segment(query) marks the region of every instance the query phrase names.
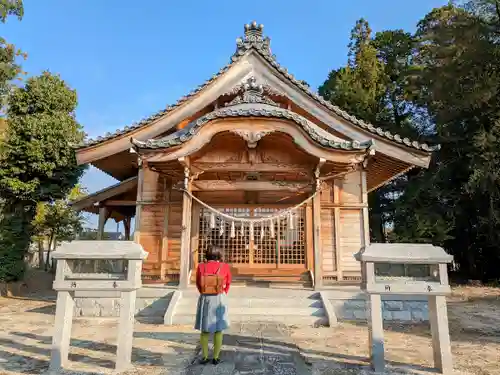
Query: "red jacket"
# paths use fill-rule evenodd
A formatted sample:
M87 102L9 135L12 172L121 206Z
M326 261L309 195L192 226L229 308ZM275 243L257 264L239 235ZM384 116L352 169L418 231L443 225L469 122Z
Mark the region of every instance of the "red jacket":
M232 278L229 265L225 263L214 261L210 261L198 264L196 276L196 283L198 291L201 293L201 276L207 274L214 274L220 266L219 275L224 276L224 287L223 291L227 294L229 290Z

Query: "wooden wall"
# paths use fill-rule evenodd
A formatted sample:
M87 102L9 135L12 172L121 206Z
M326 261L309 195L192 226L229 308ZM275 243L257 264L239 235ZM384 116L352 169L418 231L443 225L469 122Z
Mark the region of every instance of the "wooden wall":
M321 225L321 252L320 256L322 277L325 281L346 280L358 280L360 276L360 266L353 256L369 239L368 230L368 210L366 190L366 174L362 171L355 171L337 180L333 180L324 184L320 195L321 207L320 211ZM180 259L182 224L182 193L171 189L172 182L164 176L145 167L139 177L137 216L136 239L149 254L143 268L144 280L164 282L178 280L180 269ZM197 232L193 230L191 240L192 249L197 249ZM308 234L308 254L312 243L310 234ZM196 228L197 220L196 217L192 226ZM312 266L309 255L307 265Z
M367 222L368 209L366 191L366 174L362 171L355 171L338 179L324 184L321 194L321 238L323 279L327 281L342 280L357 280L360 276L360 265L352 255L358 252L368 239L368 229Z
M137 200L137 210L141 212L136 216L136 239L149 254L143 266L144 281L165 281L178 278L179 270L182 203L182 196L180 192L171 190L171 183L168 178L144 166L139 176L139 184Z

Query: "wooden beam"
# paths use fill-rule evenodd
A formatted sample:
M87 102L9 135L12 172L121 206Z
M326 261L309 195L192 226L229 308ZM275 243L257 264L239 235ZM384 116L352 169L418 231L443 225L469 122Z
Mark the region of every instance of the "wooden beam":
M128 191L134 189L138 182L138 177L136 176L101 190L95 193L86 196L78 200L70 202L70 204L77 212L91 206L99 202L102 202L108 199Z
M282 181L235 181L213 180L198 180L193 183L192 191L234 191L238 190L247 191L309 191L313 188L311 182L307 181L294 182Z
M312 178L311 167L313 166L305 164L268 163L213 163L201 162L199 163L193 163L192 166L193 170L216 172L248 172L295 173L303 173L305 177Z
M134 200L108 200L101 203L105 206L136 206L137 204L138 203Z

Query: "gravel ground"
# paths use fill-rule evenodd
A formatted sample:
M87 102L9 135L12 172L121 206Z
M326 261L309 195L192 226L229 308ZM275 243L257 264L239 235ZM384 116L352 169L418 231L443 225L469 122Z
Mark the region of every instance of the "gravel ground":
M369 374L367 361L368 349L368 334L366 325L345 323L333 328L307 328L287 327L277 324L249 323L234 326L226 333L222 357L225 362L218 366L201 366L196 363L198 352L198 334L189 327L176 327L139 323L135 325L133 360L134 368L129 374L195 375L218 374L269 374L326 375ZM453 356L457 373L476 375L500 375L500 289L484 288L460 288L455 290L448 304ZM0 374L47 374L50 351L54 306L53 302L16 299L0 298ZM106 374L113 373L116 330L116 321L108 319L78 320L73 325L70 359L72 364L63 374L74 375ZM386 350L389 372L409 374L431 374L432 352L429 327L425 325L413 326L393 325L387 326L385 332Z

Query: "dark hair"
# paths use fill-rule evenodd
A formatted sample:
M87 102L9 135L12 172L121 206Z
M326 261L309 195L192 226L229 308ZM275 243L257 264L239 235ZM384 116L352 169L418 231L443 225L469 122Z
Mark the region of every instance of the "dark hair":
M222 249L216 246L209 246L206 253L206 260L209 261L222 261L223 257L223 254Z

